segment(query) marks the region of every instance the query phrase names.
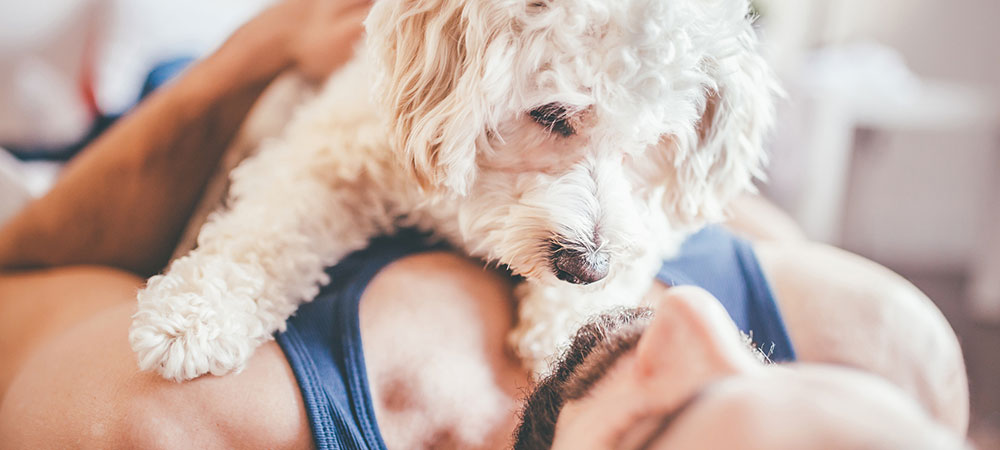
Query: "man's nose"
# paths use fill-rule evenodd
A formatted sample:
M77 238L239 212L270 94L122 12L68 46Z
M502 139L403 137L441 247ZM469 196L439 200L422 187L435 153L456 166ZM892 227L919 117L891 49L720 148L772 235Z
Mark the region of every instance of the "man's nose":
M588 252L560 246L554 249L550 257L550 261L557 277L561 280L578 285L587 285L602 280L608 275L610 258L605 254L600 252Z
M702 383L706 380L715 377L761 369L761 365L721 302L710 293L701 288L690 286L680 286L671 288L660 294L660 298L654 301L656 314L641 339L639 347L644 349L644 357L654 364L662 365L662 369L671 371L671 377L692 377L691 383ZM662 348L671 348L671 352L663 353Z

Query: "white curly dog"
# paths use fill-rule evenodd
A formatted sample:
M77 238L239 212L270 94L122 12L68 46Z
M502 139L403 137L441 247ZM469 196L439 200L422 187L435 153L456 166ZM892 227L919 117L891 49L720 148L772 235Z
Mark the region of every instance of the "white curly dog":
M154 277L141 292L129 337L141 367L178 382L207 373L219 375L242 369L256 347L282 329L299 304L313 298L328 280L324 270L376 237L407 226L431 231L473 256L507 267L524 278L517 290L519 323L511 337L512 347L538 373L588 314L615 306L639 304L662 260L673 255L684 238L706 223L722 219L727 201L752 187L765 159L761 140L773 121L774 76L759 53L748 0L377 0L367 20L366 46L350 64L332 76L319 95L301 108L284 133L234 170L227 204L200 231L197 248Z

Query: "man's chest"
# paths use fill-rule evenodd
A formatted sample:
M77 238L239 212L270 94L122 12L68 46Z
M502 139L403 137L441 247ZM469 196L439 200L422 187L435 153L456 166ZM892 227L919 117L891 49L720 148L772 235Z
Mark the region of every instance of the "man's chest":
M526 373L506 349L505 338L513 323L513 309L508 290L498 290L503 296L482 288L484 283L469 284L458 282L453 278L437 280L415 274L408 262L435 255L421 255L390 266L368 286L361 303L361 331L370 389L381 434L389 448L494 448L506 446L514 428L521 395L529 384ZM397 279L393 272L398 269L408 269ZM441 261L422 261L437 266Z

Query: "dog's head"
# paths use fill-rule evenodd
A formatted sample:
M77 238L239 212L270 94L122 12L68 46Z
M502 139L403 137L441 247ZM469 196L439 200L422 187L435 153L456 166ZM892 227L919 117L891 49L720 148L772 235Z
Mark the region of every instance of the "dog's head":
M427 191L452 196L462 204L460 225L470 248L532 279L561 279L582 285L601 280L641 248L658 245L657 239L721 219L727 201L751 187L763 164L762 138L772 122L775 79L758 51L747 0L378 0L367 22L369 48L377 67L376 91L402 162Z

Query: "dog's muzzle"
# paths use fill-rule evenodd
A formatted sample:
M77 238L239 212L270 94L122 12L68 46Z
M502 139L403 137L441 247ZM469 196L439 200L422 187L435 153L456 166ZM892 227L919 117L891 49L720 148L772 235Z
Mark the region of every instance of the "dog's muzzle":
M560 280L575 284L582 285L592 284L605 278L609 274L610 258L604 253L589 253L563 247L557 247L549 257L556 275Z

